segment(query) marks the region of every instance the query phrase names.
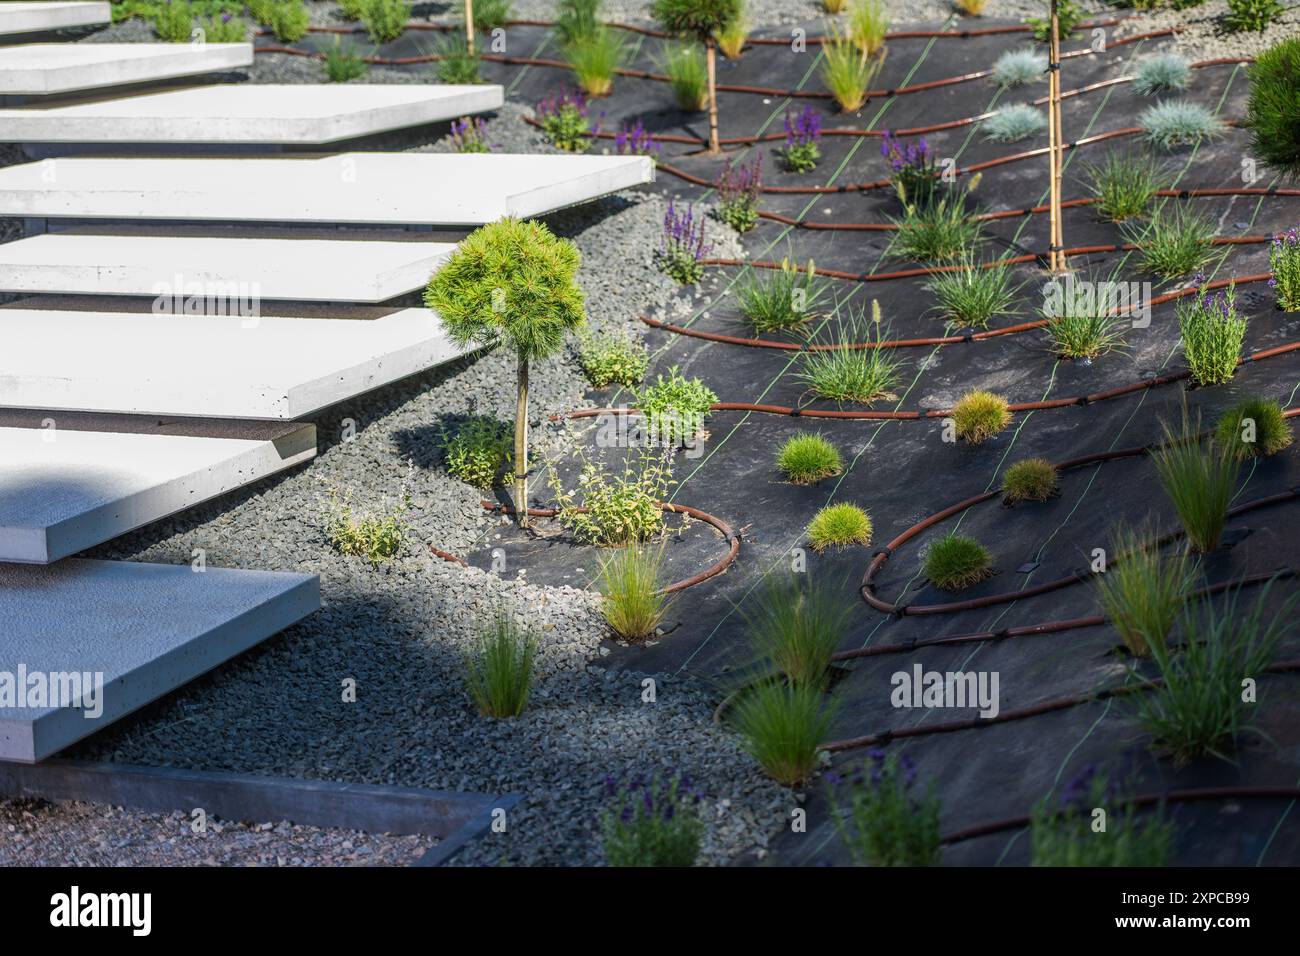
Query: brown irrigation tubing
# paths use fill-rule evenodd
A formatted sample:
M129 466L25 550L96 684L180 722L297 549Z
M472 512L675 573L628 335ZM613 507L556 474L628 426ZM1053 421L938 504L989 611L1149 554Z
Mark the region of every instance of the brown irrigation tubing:
M819 748L831 752L841 752L863 747L887 744L893 740L954 732L1020 720L1068 709L1083 704L1126 696L1136 692L1156 689L1164 685L1163 678L1154 678L1147 681L1044 701L1038 704L1002 712L994 717L976 717L941 723L905 727L822 744ZM1300 658L1271 664L1261 669L1263 673L1286 673L1300 670Z
M1294 800L1300 798L1300 787L1215 787L1174 790L1153 794L1147 794L1116 800L1116 805L1137 808L1166 803L1246 799L1261 799ZM1000 832L1022 829L1031 825L1033 817L1026 815L993 821L958 830L941 837L940 844L949 845Z
M663 510L689 516L712 526L725 537L729 545L728 553L713 565L699 573L664 587L660 593L669 594L689 588L724 572L734 561L740 551L741 535L722 519L696 508L684 505L663 502L659 505ZM481 504L487 510L498 513L509 514L516 513L513 507L482 499ZM554 517L559 513L557 508L528 508L528 515L538 517ZM587 507L579 507L572 510L581 513L587 513Z
M965 342L980 341L1033 330L1047 326L1050 320L1041 319L968 334L856 343L795 343L766 339L741 337L703 331L655 319L643 314L640 320L651 327L689 337L726 344L791 351L825 351L944 346ZM1272 273L1261 273L1206 283L1206 289L1218 289L1234 284L1244 284L1269 280ZM1196 287L1155 296L1149 304L1153 307L1197 292ZM876 277L902 278L920 274L929 274L924 270L905 270L897 273L877 273ZM1246 361L1270 357L1277 353L1272 349L1251 355ZM1026 261L1023 256L1001 262ZM952 271L958 267L941 267L940 271ZM871 417L850 415L833 417ZM1292 346L1281 346L1288 351Z

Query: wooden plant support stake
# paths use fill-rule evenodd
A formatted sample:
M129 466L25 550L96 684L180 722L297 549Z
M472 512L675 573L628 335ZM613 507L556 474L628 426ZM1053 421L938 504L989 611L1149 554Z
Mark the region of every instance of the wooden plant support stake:
M1062 152L1063 147L1060 117L1061 104L1059 22L1057 6L1057 0L1051 0L1050 10L1049 65L1049 131L1050 211L1049 266L1051 273L1058 274L1065 271L1065 264L1061 206Z
M473 15L473 0L465 0L465 12L467 43L469 57L473 57L475 50Z

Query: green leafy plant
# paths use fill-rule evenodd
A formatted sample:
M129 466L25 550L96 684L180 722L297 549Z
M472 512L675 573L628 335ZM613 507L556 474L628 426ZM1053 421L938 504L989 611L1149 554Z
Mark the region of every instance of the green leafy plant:
M955 264L961 268L952 271L936 273L927 281L926 288L934 298L936 308L944 320L957 326L984 329L993 318L1016 313L1017 296L1024 283L1015 281L1010 266L980 263L971 251L965 251Z
M589 96L598 97L608 96L611 91L616 70L621 66L625 53L625 45L616 31L601 25L595 32L567 44L563 50L565 58L574 74L580 88Z
M1300 177L1300 37L1290 37L1258 55L1247 71L1251 83L1244 124L1251 130L1251 155L1292 178Z
M152 18L152 26L159 39L172 43L190 42L195 10L187 0L171 0L155 7Z
M583 459L575 494L565 490L558 476L552 471L551 485L557 500L559 521L581 542L601 546L631 545L646 541L663 531L664 519L661 503L672 483L671 451L642 448L625 462L621 472L594 461Z
M479 416L470 419L442 435L441 443L448 473L454 477L476 487L486 490L499 486L512 459L510 426L491 418Z
M1058 38L1063 41L1071 37L1078 25L1086 19L1086 12L1081 9L1071 0L1059 0L1057 8ZM1030 25L1033 36L1041 42L1049 42L1051 30L1051 21L1050 17L1028 18L1026 22Z
M878 347L885 334L878 303L872 302L873 319L869 327L860 314L843 320L836 341L830 342L838 348L805 351L796 378L818 397L841 403L869 404L894 397L893 389L900 379L900 362L891 356L891 350ZM875 329L868 335L867 328Z
M601 0L559 0L554 28L561 47L566 47L575 42L591 37L601 29L602 25L600 18Z
M395 40L403 34L411 14L411 0L365 0L360 12L360 19L367 31L371 42L379 44Z
M1276 401L1260 398L1249 398L1224 411L1216 424L1214 441L1236 458L1265 457L1273 455L1292 444L1294 437L1282 408Z
M1010 424L1012 417L1007 401L999 395L983 390L972 390L963 395L954 405L950 413L956 437L977 445L999 433Z
M465 683L470 696L482 716L502 718L516 717L524 711L531 687L538 640L535 632L519 625L512 614L501 609L487 624L480 624L476 648L465 656Z
M808 780L817 766L819 748L830 726L835 704L827 702L821 688L815 684L772 681L764 683L745 692L738 701L733 713L733 722L742 737L745 748L771 778L786 786L794 786Z
M1239 470L1239 458L1211 441L1202 445L1199 436L1199 423L1193 424L1185 414L1180 432L1164 424L1165 445L1151 455L1162 487L1174 506L1191 546L1202 553L1213 551L1219 544Z
M740 233L749 232L758 221L758 201L762 188L762 157L760 153L751 164L738 164L730 159L726 161L714 183L718 195L717 218Z
M1045 800L1036 805L1031 816L1031 860L1034 867L1156 867L1165 865L1173 840L1173 827L1159 811L1140 818L1132 804L1119 799L1105 777L1090 766L1067 784L1057 808ZM1106 810L1106 827L1094 831L1094 811L1098 809Z
M1116 534L1113 552L1116 556L1095 579L1100 607L1131 654L1137 657L1148 657L1154 644L1164 646L1185 604L1193 582L1193 576L1185 550L1162 553L1149 532L1130 533L1122 530Z
M889 14L882 0L853 0L853 4L849 12L847 32L862 53L867 56L873 56L883 48L890 23Z
M922 204L907 204L904 216L890 219L898 227L891 248L899 258L919 262L949 262L970 254L981 236L982 222L968 215L966 209L966 191L953 191L937 200Z
M1137 68L1132 85L1134 91L1142 95L1150 95L1154 93L1185 90L1190 84L1191 73L1189 61L1179 54L1163 53L1149 57L1140 62Z
M1000 87L1006 89L1041 81L1047 77L1047 57L1033 48L1005 51L993 62L991 80Z
M642 380L648 366L649 356L646 347L626 331L579 334L578 362L592 387L601 388L614 384L630 388Z
M1004 471L1002 482L1003 502L1009 505L1024 501L1046 501L1056 495L1059 485L1059 473L1055 465L1043 458L1028 458L1015 462Z
M415 467L410 464L395 504L383 506L372 511L358 510L354 507L350 490L341 492L337 487L330 486L325 499L322 516L325 533L332 546L342 555L363 557L375 566L398 555L406 539L406 515L411 505L410 490Z
M301 39L307 34L310 21L310 15L303 0L259 0L248 4L250 13L256 21L268 27L282 43L291 43Z
M1205 140L1216 138L1223 134L1223 126L1211 110L1201 104L1185 100L1166 100L1147 108L1139 117L1139 121L1148 139L1161 149L1171 149L1178 146L1193 145Z
M1157 192L1168 177L1168 170L1152 157L1130 153L1110 152L1102 163L1085 167L1090 180L1091 192L1103 217L1112 221L1119 222L1145 215Z
M928 547L924 561L924 573L933 585L943 590L956 591L964 589L983 580L992 575L992 557L988 549L973 538L950 532L933 541Z
M632 547L621 550L602 562L600 589L602 596L602 612L612 631L625 641L640 642L654 636L672 601L671 596L662 591L661 574L664 558L663 546L653 549Z
M669 42L664 44L662 56L662 68L667 76L672 93L679 108L687 112L700 112L708 108L708 84L705 58L697 46L678 42Z
M212 43L239 43L246 42L248 37L248 27L245 21L241 18L228 13L222 13L199 19L199 25L203 33L205 42Z
M586 97L580 90L549 97L539 102L535 110L538 122L544 134L552 145L563 151L577 153L585 152L590 146L594 130L590 118Z
M339 11L343 18L352 21L356 21L360 20L366 4L369 0L339 0Z
M709 137L708 152L715 155L720 152L718 133L718 112L716 90L716 34L736 20L740 13L742 0L653 0L652 13L668 33L691 39L705 48L707 98L709 117Z
M1030 104L1020 103L1004 107L982 121L982 127L986 139L995 142L1014 143L1047 130L1047 119L1040 110Z
M1180 300L1176 308L1183 348L1194 381L1201 385L1223 384L1231 380L1240 361L1240 355L1247 328L1247 320L1237 312L1235 301L1235 283L1211 294L1203 280L1195 296Z
M786 440L778 452L776 462L778 468L790 482L800 485L812 484L825 478L839 475L843 469L840 455L834 444L819 434L802 432Z
M752 610L745 611L746 631L753 649L760 657L769 661L785 679L797 685L826 686L832 655L847 634L851 619L851 608L837 592L806 575L777 573L766 576Z
M1173 279L1188 275L1203 266L1210 256L1215 227L1211 221L1187 206L1173 205L1159 209L1146 225L1126 225L1122 230L1126 239L1140 248L1144 269L1166 279Z
M556 237L541 223L507 218L480 228L466 237L431 279L424 293L424 304L436 312L450 339L460 347L502 345L514 351L517 359L517 407L513 461L516 469L514 504L521 527L529 525L527 485L528 373L530 363L556 353L563 345L565 336L585 321L584 296L576 281L580 255L574 243Z
M909 756L873 748L861 769L849 782L834 774L826 774L833 787L831 796L835 809L833 818L838 832L856 865L877 867L894 866L930 866L938 864L940 853L940 803L933 784L924 796L915 796L912 791L915 780L915 765Z
M436 75L442 83L454 85L475 85L481 83L480 72L480 58L478 54L468 49L467 42L463 34L450 34L440 40L436 48L438 57Z
M666 783L658 778L637 776L626 786L611 778L606 779L607 792L615 804L603 817L603 843L607 861L611 867L692 867L698 858L704 825L697 807L703 796L692 788L689 779L673 775Z
M344 44L336 35L334 45L324 52L324 63L327 76L331 82L347 82L362 76L367 72L367 64L356 52L352 44Z
M689 441L704 433L703 425L710 407L718 401L718 396L697 377L689 379L682 375L678 366L673 366L666 376L661 372L654 382L645 386L636 393L634 402L645 418L648 430L655 440L667 446Z
M829 282L817 276L814 263L810 260L803 270L787 258L779 271L753 272L746 276L736 293L741 312L758 334L795 329L804 324L816 312L817 306L826 298Z
M1251 32L1262 33L1288 8L1277 0L1227 0L1228 12L1223 19L1224 26L1230 32Z
M1273 238L1270 243L1269 256L1271 276L1268 284L1274 291L1278 307L1287 312L1300 311L1300 228L1293 227L1284 233Z
M823 507L814 516L807 528L807 534L814 551L820 553L832 548L853 545L867 546L870 542L873 530L873 523L868 513L858 505L847 503L838 503Z
M821 81L844 113L853 113L862 108L867 98L867 92L883 65L885 52L874 55L865 53L849 33L842 32L838 26L832 25L822 44L822 64L820 72Z

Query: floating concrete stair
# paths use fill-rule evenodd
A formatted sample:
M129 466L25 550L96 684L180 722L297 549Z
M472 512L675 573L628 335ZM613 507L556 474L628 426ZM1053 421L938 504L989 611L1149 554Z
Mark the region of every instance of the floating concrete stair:
M165 297L169 307L197 295L219 303L231 303L236 312L241 302L254 304L259 300L281 300L377 303L423 287L441 262L456 248L452 243L416 241L372 241L269 238L88 235L54 232L0 245L0 287L1 291Z
M39 96L160 81L233 69L250 65L254 57L252 43L211 43L199 45L166 43L76 44L45 43L0 47L0 95Z
M187 563L172 565L101 561L69 560L47 568L0 565L0 618L5 624L0 646L0 760L34 764L196 678L314 612L320 605L318 576L308 574L210 568L197 572ZM32 674L56 675L57 700L4 699L6 675L12 684L23 674L30 689ZM103 685L95 701L95 675L99 675Z
M12 217L474 226L509 216L537 216L654 180L654 165L648 157L472 154L346 153L324 158L184 158L176 159L88 158L53 159L0 169L0 215Z
M109 2L0 2L0 36L37 33L82 26L107 24L111 22L111 11Z
M413 307L374 319L260 317L253 323L223 316L207 317L11 309L0 310L0 341L10 343L0 351L0 407L282 420L305 417L325 407L460 357L464 351L448 340L434 311Z
M315 453L315 426L296 423L202 421L79 415L75 413L0 411L0 562L49 563L312 458ZM190 356L200 363L204 356Z
M498 85L234 85L222 84L49 106L33 105L0 111L0 127L5 142L46 144L287 145L324 144L442 121L501 107L504 89Z

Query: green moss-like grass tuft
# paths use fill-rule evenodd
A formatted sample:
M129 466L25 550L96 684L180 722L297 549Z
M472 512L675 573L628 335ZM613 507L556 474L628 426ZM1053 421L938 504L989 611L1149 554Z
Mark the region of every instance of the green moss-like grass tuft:
M842 473L841 457L835 446L820 434L801 433L788 439L778 452L777 466L790 482L797 484L810 484Z
M1002 489L1005 503L1010 504L1022 501L1045 501L1056 494L1059 483L1059 474L1055 466L1044 458L1031 458L1019 461L1013 464L1003 473Z
M963 396L952 409L951 414L957 437L976 444L996 435L1009 425L1012 417L1006 399L988 391L974 390Z
M870 543L873 527L871 518L865 510L855 504L840 503L827 506L820 510L808 525L807 532L814 551L820 553L830 548L851 545L866 545Z
M1250 398L1226 410L1216 423L1215 442L1237 458L1272 456L1293 443L1294 435L1280 405L1275 401L1259 398Z
M990 552L975 539L951 532L931 543L925 558L924 571L931 583L944 590L959 591L992 575L992 558Z

